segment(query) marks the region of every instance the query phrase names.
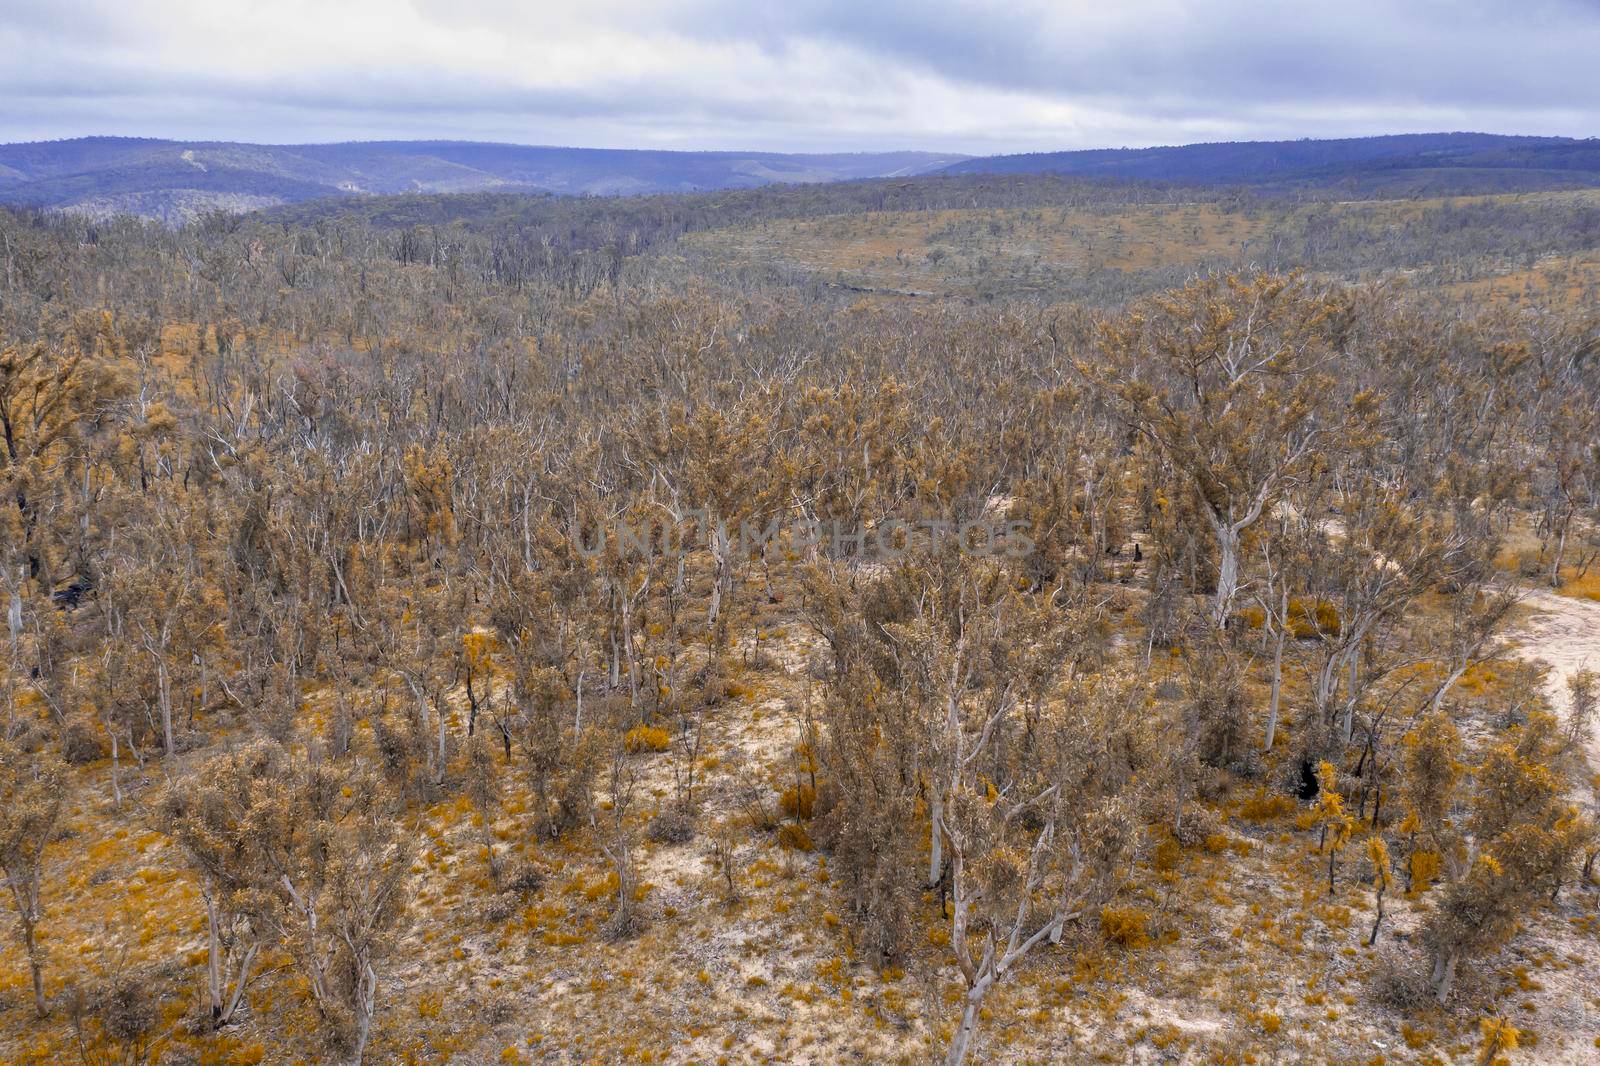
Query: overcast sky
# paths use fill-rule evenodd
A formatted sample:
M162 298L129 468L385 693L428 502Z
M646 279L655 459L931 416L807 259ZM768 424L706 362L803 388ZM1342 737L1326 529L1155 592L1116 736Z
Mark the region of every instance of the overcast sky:
M581 146L838 150L917 147L970 153L1447 130L1600 136L1600 0L1210 0L569 0L0 0L0 142L114 134L275 142L447 138Z

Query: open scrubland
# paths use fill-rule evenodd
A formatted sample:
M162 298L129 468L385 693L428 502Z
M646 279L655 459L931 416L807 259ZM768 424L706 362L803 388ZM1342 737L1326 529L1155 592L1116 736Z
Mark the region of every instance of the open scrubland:
M1380 202L980 177L624 200L413 197L200 220L186 227L0 213L0 853L10 934L0 948L0 1060L23 1063L1592 1062L1600 1052L1597 700L1600 690L1600 199L1588 190Z
M1083 301L1110 302L1179 284L1201 270L1298 269L1348 281L1394 281L1447 294L1452 301L1574 307L1600 298L1600 191L1577 191L1387 200L1289 202L1212 194L1205 200L877 212L779 220L696 233L684 243L717 264L752 262L849 289L903 297L1058 298L1066 292Z

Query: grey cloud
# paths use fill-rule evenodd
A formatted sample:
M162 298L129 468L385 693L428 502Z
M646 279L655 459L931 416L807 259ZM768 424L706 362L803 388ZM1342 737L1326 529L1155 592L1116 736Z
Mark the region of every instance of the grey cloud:
M1546 105L1600 102L1600 80L1594 76L1595 55L1600 55L1600 6L1590 0L1537 0L1516 4L1482 0L1347 0L1337 5L1233 0L1203 4L1098 4L978 5L947 0L886 0L871 4L841 0L769 6L719 2L701 9L711 36L745 32L777 51L796 36L812 36L863 48L970 83L1081 96L1185 96L1197 102L1278 99ZM1119 14L1073 18L1074 7Z
M922 146L982 152L1232 138L1332 135L1446 128L1585 135L1600 133L1600 87L1592 57L1600 54L1600 4L1590 0L1528 0L1514 6L1483 0L1356 0L1330 5L1235 0L1072 3L939 0L798 0L776 5L739 0L609 1L559 11L502 0L415 0L414 11L444 30L473 30L512 43L536 74L550 60L564 60L580 74L535 85L504 65L430 67L401 42L389 56L298 68L288 47L282 70L216 70L170 0L118 5L111 0L0 0L0 47L16 60L0 68L0 140L122 132L280 141L340 137L457 136L540 142L808 149ZM573 34L594 26L633 42L653 61L634 71ZM675 70L671 62L680 43L709 49ZM318 25L284 24L286 39L319 33Z

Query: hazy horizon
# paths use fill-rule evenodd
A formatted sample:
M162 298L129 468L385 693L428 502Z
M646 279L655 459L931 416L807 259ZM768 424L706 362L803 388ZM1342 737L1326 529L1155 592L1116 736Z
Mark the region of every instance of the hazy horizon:
M1475 129L1453 130L1421 130L1398 133L1356 133L1338 137L1239 138L1234 141L1172 141L1138 145L1110 144L1083 145L1065 149L1037 148L1017 152L967 153L914 146L887 148L802 149L729 147L697 147L508 141L450 137L390 137L330 139L274 142L234 137L183 137L159 134L85 133L62 137L0 141L0 145L47 144L86 140L143 140L176 144L201 143L282 147L436 143L575 151L657 152L787 155L878 155L900 153L920 153L932 156L981 158L985 155L1033 154L1066 151L1129 150L1188 147L1224 143L1272 143L1324 140L1358 140L1388 136L1476 135L1585 140L1600 140L1600 135L1581 137L1557 134L1531 134Z

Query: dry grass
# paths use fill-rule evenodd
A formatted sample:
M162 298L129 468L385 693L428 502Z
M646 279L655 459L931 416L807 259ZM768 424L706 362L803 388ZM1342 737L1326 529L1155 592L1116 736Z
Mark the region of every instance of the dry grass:
M1567 579L1558 591L1560 595L1586 599L1600 602L1600 570L1592 569L1589 573L1581 577L1572 576Z

